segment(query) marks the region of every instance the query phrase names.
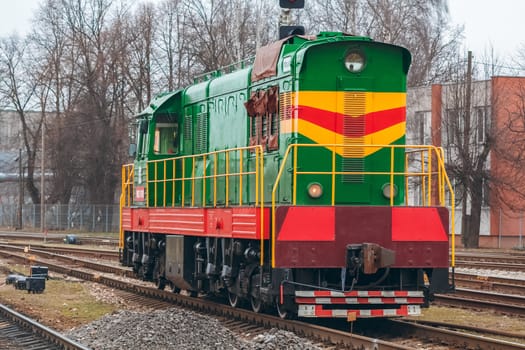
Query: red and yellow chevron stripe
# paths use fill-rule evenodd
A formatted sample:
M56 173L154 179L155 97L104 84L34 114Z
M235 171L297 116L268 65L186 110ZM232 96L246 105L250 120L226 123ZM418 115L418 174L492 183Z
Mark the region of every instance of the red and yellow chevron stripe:
M349 144L384 145L392 143L405 135L406 123L406 93L378 92L362 92L346 91L342 92L326 91L302 91L293 93L288 100L295 107L292 114L295 118L281 120L281 133L291 133L296 132L319 144ZM349 117L356 118L352 122L364 125L360 135L348 131L344 132L344 120ZM364 148L363 156L366 157L380 149L372 147ZM339 148L335 151L343 157L343 149ZM352 102L359 100L356 106L352 106Z

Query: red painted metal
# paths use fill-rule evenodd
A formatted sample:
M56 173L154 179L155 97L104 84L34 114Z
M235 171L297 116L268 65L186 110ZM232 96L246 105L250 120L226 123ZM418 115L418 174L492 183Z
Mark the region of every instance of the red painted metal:
M394 207L392 210L392 241L401 241L448 242L448 229L444 228L444 224L448 224L448 220L445 221L441 218L437 208L411 207Z
M303 298L297 297L295 300L296 303L301 304L367 304L371 305L384 304L424 304L424 298L374 298L332 298Z
M261 219L263 220L264 239L269 239L269 209L265 208L261 218L261 208L251 207L223 208L126 208L122 209L123 218L131 217L131 220L123 220L123 230L128 231L174 234L181 234L195 236L228 237L250 239L261 239Z
M316 268L320 266L337 268L346 267L347 245L352 244L373 243L395 252L395 262L391 267L398 268L421 268L448 267L448 238L445 230L448 226L448 212L446 208L419 208L415 212L402 210L411 208L396 208L388 206L350 206L328 207L308 207L309 211L301 211L302 207L281 207L276 208L276 232L275 257L276 267L291 268ZM431 232L427 240L423 240L419 230L428 226ZM293 232L288 220L290 214L292 223L302 228ZM393 237L398 237L402 228L404 240L394 240ZM428 220L429 224L422 225L421 220ZM414 220L413 215L418 216L423 219ZM430 222L437 227L431 229ZM414 240L407 240L413 234ZM402 226L393 227L402 222ZM309 232L301 236L301 232ZM333 238L327 241L327 237ZM445 238L441 239L442 234Z
M333 241L335 238L335 207L316 207L306 206L289 207L279 232L278 241Z
M419 307L417 308L418 312L409 312L409 305L401 305L395 309L357 309L349 310L345 309L341 310L331 309L324 309L322 305L309 305L308 312L304 313L301 308L307 306L300 306L299 311L299 316L303 317L326 318L346 318L353 314L358 318L381 317L388 317L407 316L417 314L419 314Z

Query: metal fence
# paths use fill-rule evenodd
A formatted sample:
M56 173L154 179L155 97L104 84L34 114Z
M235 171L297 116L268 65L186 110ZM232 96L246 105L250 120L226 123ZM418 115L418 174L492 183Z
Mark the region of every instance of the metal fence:
M87 205L71 204L69 205L45 205L45 228L51 230L70 230L86 232L119 232L119 206L114 204L108 205ZM22 229L41 229L41 216L40 205L27 204L22 206ZM0 205L0 226L7 227L18 228L20 208L16 205Z
M479 245L482 248L510 248L525 249L525 211L519 212L513 212L505 211L499 208L493 209L483 206L481 211ZM455 213L455 234L461 235L461 229L462 215L461 206L457 206ZM460 240L456 239L457 244L460 244Z

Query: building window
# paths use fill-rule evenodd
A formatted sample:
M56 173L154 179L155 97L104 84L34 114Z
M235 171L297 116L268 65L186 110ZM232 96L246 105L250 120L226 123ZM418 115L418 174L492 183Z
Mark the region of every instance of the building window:
M475 107L474 112L476 123L476 139L477 143L482 144L486 141L486 136L489 131L490 123L490 110L488 106L482 106L480 107Z
M446 130L445 135L445 144L450 146L462 144L462 137L464 130L464 126L465 117L463 109L448 109L446 112L445 125L444 130Z
M417 128L416 133L416 142L421 145L427 145L432 144L431 116L431 111L419 111L415 113L416 124Z

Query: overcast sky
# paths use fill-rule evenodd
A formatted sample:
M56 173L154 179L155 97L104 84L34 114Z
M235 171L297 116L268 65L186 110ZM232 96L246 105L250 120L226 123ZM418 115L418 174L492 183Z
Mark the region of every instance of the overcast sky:
M491 44L495 49L498 55L502 57L514 54L521 43L525 44L525 36L522 25L525 14L525 0L449 0L449 10L454 24L465 24L465 49L474 51L474 55L480 56ZM17 31L23 35L31 28L31 20L32 14L43 0L0 0L0 36L5 36Z

